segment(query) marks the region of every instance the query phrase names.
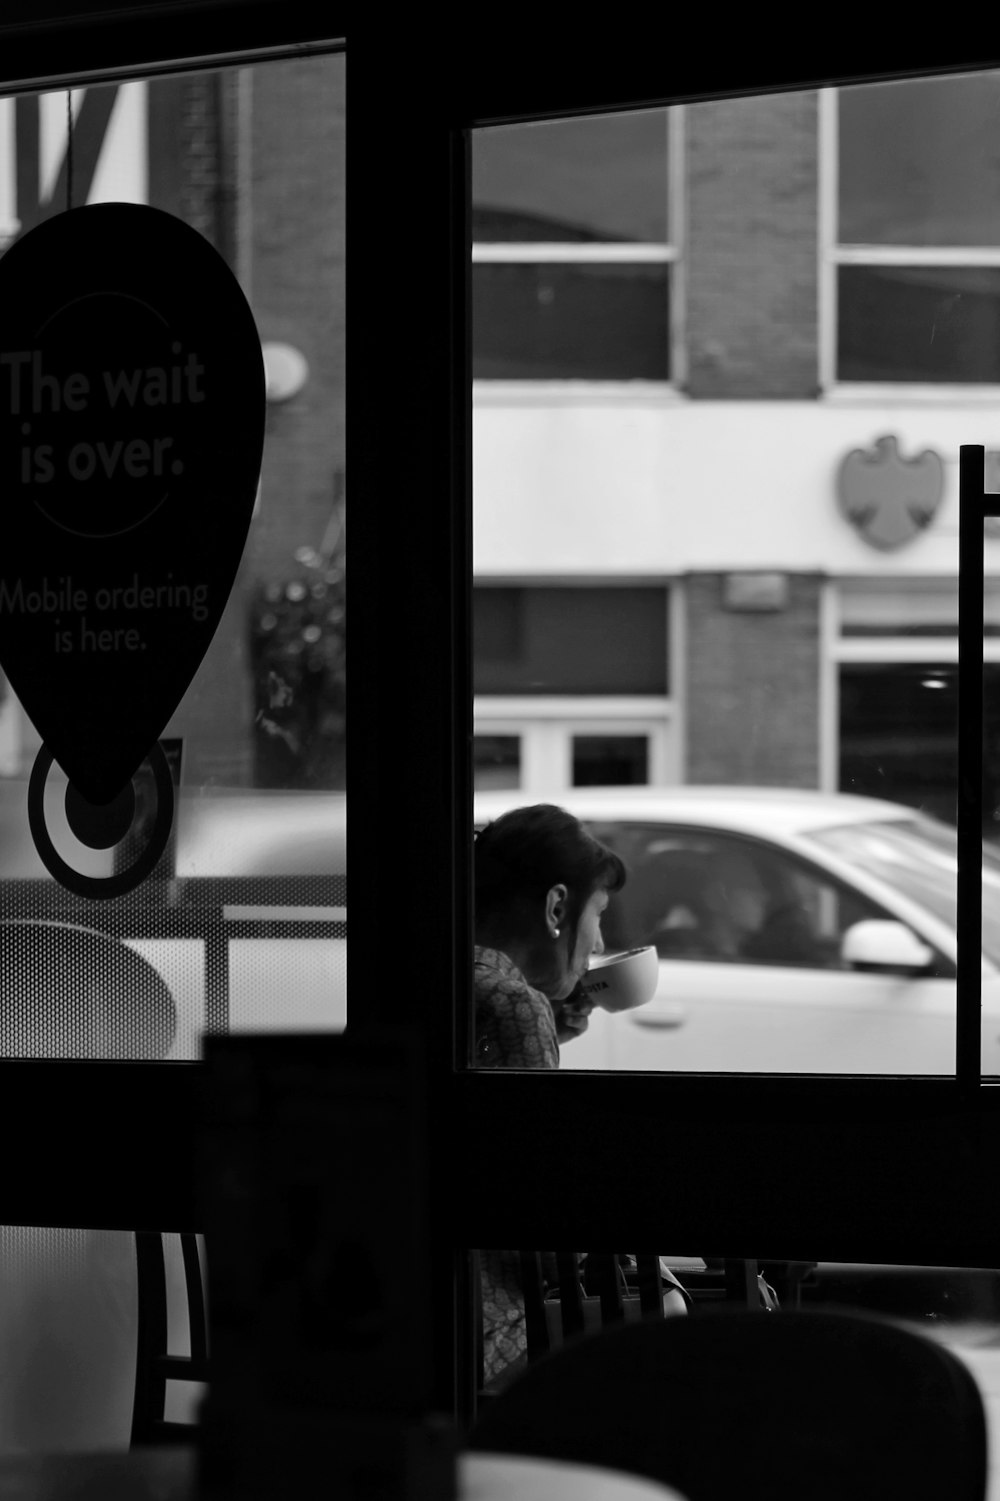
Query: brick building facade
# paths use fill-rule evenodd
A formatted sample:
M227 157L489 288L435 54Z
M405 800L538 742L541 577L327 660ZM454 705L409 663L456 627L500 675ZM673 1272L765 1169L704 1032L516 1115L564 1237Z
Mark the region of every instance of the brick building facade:
M687 393L694 399L810 399L817 395L818 221L819 144L817 95L813 91L720 101L692 106L685 111L686 238L685 289L687 328Z
M612 781L756 783L876 792L948 813L955 783L958 448L980 442L996 467L1000 433L992 414L1000 388L1000 351L984 336L1000 303L1000 215L982 204L994 171L989 140L1000 74L715 100L660 111L667 146L636 116L620 132L579 121L579 149L544 123L473 134L474 297L481 348L474 394L475 593L478 617L489 620L496 590L521 592L526 613L533 591L562 587L568 612L588 589L662 589L666 690L650 676L645 693L562 692L527 651L479 667L476 699L477 783L547 791L612 772ZM575 314L602 285L626 307L612 274L647 290L640 327L668 307L669 357L657 380L648 341L637 340L633 368L619 342L585 347L585 317L559 343L558 307L574 277ZM992 723L1000 541L987 534L987 715ZM662 192L665 228L642 234L655 216L628 212L629 191L645 204ZM605 626L627 659L636 648L610 605ZM541 348L572 350L562 381ZM1000 760L987 774L1000 787Z
M822 678L819 621L820 580L816 575L796 574L787 579L787 595L778 611L734 611L725 607L725 580L722 575L705 573L686 578L687 681L695 686L687 701L687 782L707 784L733 782L744 784L816 787L820 781L818 736L819 696ZM745 726L743 734L733 734L737 725Z

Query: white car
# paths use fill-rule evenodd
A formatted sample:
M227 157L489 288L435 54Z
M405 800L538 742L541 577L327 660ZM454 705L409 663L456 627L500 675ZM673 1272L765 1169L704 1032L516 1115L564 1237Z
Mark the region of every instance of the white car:
M542 796L516 791L482 793L476 799L476 826L514 806L551 801L568 809L624 858L630 872L626 887L612 899L603 926L607 950L653 943L659 954L659 986L652 1002L616 1016L595 1010L587 1033L564 1048L563 1067L639 1070L909 1074L946 1074L954 1071L956 986L956 838L954 829L909 807L857 796L770 787L579 788ZM984 1073L1000 1075L1000 854L986 846L983 867L982 1056Z

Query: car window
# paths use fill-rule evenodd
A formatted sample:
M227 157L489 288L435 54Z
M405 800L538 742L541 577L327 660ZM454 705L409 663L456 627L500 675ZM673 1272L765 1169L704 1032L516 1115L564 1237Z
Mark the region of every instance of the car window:
M762 842L702 829L605 823L591 825L592 831L621 855L630 870L625 888L613 898L602 926L608 948L653 944L662 959L695 959L721 963L781 965L828 969L841 969L841 940L847 928L864 919L885 919L891 915L871 900L791 854Z
M911 819L880 820L869 823L850 824L811 831L809 837L832 852L864 867L910 900L915 900L954 929L957 919L957 835L954 828L915 814ZM984 843L983 856L982 946L984 954L995 964L1000 964L1000 851Z

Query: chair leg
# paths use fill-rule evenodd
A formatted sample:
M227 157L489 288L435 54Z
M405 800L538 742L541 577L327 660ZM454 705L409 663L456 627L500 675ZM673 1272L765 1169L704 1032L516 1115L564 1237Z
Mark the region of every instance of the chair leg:
M167 1306L165 1269L162 1238L159 1232L140 1232L135 1234L138 1315L135 1388L130 1442L132 1446L152 1442L155 1424L163 1417L166 1397L166 1378L157 1367L158 1361L167 1348Z
M190 1334L190 1349L192 1360L202 1367L207 1366L207 1324L200 1250L197 1235L193 1232L182 1232L180 1236L188 1306L188 1318Z

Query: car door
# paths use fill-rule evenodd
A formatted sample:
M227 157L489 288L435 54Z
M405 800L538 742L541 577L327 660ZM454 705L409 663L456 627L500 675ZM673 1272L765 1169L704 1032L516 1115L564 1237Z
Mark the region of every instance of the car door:
M564 1066L707 1071L770 1071L840 1073L891 1072L948 1073L954 1066L954 983L952 962L936 949L929 974L861 973L845 965L840 952L844 932L857 921L893 919L895 914L833 875L776 844L712 829L677 826L602 826L596 831L625 855L632 872L628 886L615 901L605 923L608 946L654 943L660 956L660 985L654 1001L632 1013L594 1016L586 1037L564 1054Z

